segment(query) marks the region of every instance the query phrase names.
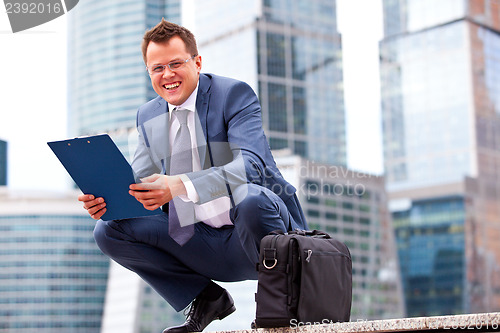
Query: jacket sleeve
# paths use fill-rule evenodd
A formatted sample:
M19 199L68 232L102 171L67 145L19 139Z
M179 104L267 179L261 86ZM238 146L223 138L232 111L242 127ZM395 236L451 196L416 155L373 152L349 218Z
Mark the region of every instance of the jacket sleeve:
M260 104L254 92L246 83L238 82L230 87L223 98L222 113L227 134L227 143L224 139L219 142L208 142L208 148L213 160L213 167L200 171L187 174L194 186L200 198L198 203L201 204L235 192L236 188L244 184L252 183L268 187L274 187L287 197L295 193L295 189L283 179L277 170L266 138L263 131ZM243 195L238 198L233 198L235 205L243 199L245 190L237 192ZM281 184L288 189L280 188Z

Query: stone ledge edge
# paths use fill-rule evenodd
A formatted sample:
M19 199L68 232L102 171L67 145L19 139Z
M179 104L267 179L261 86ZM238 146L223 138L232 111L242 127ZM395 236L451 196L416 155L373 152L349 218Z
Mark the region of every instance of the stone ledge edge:
M303 323L296 321L291 322L291 327L250 329L246 330L222 331L216 333L297 333L301 332L316 333L329 333L333 332L342 333L386 332L436 330L448 330L453 333L453 330L472 331L476 330L489 331L495 331L500 330L500 312L487 313L456 315L406 318L379 320L361 320L349 322L324 324L320 323Z

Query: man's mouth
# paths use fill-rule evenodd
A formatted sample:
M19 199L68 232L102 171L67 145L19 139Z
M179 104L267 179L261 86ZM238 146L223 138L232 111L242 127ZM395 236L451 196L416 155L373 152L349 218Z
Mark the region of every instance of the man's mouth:
M166 84L164 86L167 90L171 90L177 88L180 84L180 82L174 82L176 83Z

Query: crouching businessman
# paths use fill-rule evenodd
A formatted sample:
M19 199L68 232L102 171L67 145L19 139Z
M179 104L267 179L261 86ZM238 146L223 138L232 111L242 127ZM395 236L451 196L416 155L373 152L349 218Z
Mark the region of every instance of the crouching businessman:
M231 282L258 278L255 267L258 257L260 240L269 232L278 229L308 228L293 187L283 179L275 164L262 128L260 104L253 90L246 83L210 74L200 74L202 63L193 34L184 27L162 20L158 25L145 33L142 44L143 55L153 88L159 96L139 108L137 115L138 146L131 166L142 182L130 186L130 193L150 211L162 207L162 215L109 221L99 220L107 209L104 200L91 194L82 194L78 198L93 219L98 220L94 232L95 240L102 251L119 264L135 272L178 311L192 304L184 325L167 328L164 332L200 332L214 319L222 319L236 310L230 294L213 281Z

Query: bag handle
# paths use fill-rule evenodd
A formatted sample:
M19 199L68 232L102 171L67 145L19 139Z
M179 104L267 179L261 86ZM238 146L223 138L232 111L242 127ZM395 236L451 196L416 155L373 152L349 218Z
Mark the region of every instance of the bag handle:
M330 239L331 237L328 233L318 230L305 230L295 229L297 230L289 231L288 234L294 235L292 234L303 236L307 236L311 237L318 238ZM271 232L270 231L269 235L284 235L285 233L284 231L280 230L275 230Z

